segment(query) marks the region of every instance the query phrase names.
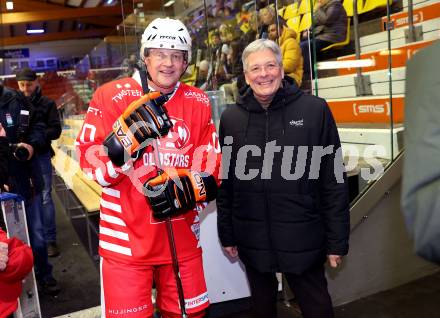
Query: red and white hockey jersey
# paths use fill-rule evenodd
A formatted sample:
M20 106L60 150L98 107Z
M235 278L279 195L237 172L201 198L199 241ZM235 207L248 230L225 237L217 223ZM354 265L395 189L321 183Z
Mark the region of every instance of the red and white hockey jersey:
M217 177L220 161L220 147L212 119L209 99L204 92L196 88L180 83L168 102L164 105L173 123L173 128L167 136L148 146L139 158L131 160L121 167L114 166L105 153L102 144L106 137L112 130L113 123L130 103L142 96L142 87L134 78L124 78L106 84L97 89L91 101L81 130L76 141L78 156L82 170L103 187L100 206L99 253L103 257L134 264L146 264L150 265L171 263L171 259L165 222L153 218L151 207L142 192L142 186L145 181L157 175L157 168L185 168L197 171L206 171ZM181 261L201 254L199 242L199 213L195 210L173 218L173 226L178 257Z

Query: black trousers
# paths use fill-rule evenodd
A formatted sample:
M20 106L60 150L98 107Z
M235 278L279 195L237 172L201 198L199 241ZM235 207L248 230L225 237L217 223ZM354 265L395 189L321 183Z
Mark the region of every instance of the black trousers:
M298 302L304 318L333 318L334 316L331 299L327 287L327 282L324 271L323 265L311 269L299 275L288 273L283 273ZM277 318L277 310L276 306L278 290L278 283L275 273L263 273L259 272L252 267L246 266L246 271L251 291L252 311L255 318Z

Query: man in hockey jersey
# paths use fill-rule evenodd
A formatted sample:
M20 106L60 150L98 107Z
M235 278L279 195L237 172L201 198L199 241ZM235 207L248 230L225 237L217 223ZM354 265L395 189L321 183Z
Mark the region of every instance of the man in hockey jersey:
M18 239L16 238L7 238L6 234L0 227L0 317L7 317L17 309L18 305L18 297L20 296L22 289L22 281L31 270L33 265L33 257L31 248Z
M163 317L181 317L178 289L173 271L172 254L165 219L171 216L183 291L186 314L190 317L202 317L209 303L202 265L201 248L199 242L199 212L203 203L215 199L220 152L217 135L211 117L210 102L205 92L178 81L191 60L191 38L185 26L178 20L157 18L149 24L142 37L140 54L148 73L136 72L133 77L121 79L105 84L96 91L92 99L82 128L77 138L79 160L83 171L103 187L100 210L100 226L99 251L101 258L102 292L102 317L153 317L151 294L153 278L157 289L157 303Z

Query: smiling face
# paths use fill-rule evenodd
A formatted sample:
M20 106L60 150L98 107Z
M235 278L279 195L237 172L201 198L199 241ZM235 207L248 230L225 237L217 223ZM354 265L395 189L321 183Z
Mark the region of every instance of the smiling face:
M245 65L245 75L246 83L250 85L256 98L260 103L265 104L270 103L280 86L284 75L283 67L277 62L275 54L269 49L264 49L264 50L253 52L246 58Z
M171 49L150 49L148 55L145 59L145 63L150 77L149 84L156 90L166 94L172 92L184 71L187 65L183 51Z

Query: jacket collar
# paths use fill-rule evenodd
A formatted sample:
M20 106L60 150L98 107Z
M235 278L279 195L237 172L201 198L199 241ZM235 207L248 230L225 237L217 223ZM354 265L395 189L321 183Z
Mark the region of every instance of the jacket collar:
M283 107L285 103L288 103L293 101L300 97L303 93L298 87L293 79L286 75L283 80L281 86L276 93L274 98L268 108L268 110L274 110L278 108ZM246 110L247 112L258 113L264 112L265 110L255 98L252 91L251 86L247 85L240 91L240 95L237 99L237 105L242 108Z

